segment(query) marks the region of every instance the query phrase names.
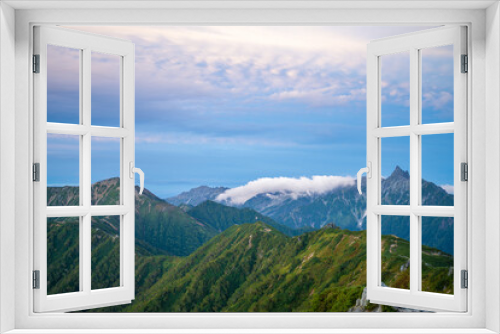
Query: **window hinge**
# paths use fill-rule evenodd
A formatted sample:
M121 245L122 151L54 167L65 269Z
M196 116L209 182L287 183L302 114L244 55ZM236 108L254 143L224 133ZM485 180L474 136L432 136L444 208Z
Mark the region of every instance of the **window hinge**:
M466 163L461 163L461 181L468 181L468 164Z
M40 180L40 164L38 163L34 163L33 166L33 171L32 169L33 175L33 181L35 182L39 182Z
M468 287L468 271L466 270L462 270L461 273L461 288L463 289L467 289Z
M461 54L461 73L468 73L468 55L463 54L462 56Z
M36 54L34 54L33 57L33 73L40 73L40 55Z
M38 270L34 270L33 273L33 286L32 284L33 289L40 289L40 271Z

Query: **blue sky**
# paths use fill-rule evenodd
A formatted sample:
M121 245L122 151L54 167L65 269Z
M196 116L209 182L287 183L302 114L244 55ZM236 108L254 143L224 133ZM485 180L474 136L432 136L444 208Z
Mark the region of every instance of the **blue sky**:
M136 165L146 172L146 187L161 197L168 197L201 185L235 187L263 177L295 177L321 175L353 176L366 162L366 45L370 40L420 30L426 27L86 27L77 29L130 40L136 44ZM450 46L423 51L423 123L453 121L453 78L442 73L450 73L451 59ZM78 123L78 54L69 50L54 50L49 55L49 83L48 121ZM382 62L382 125L405 125L408 121L408 60L405 55L396 55ZM95 54L92 61L92 124L116 126L118 95L118 65L114 57ZM78 146L77 139L52 135L49 141L48 183L54 185L76 184L78 180L78 155L66 153ZM452 160L452 153L442 148L453 144L451 134L425 139L423 158L423 176L440 185L453 184L453 166L448 162ZM118 143L102 138L93 142L92 180L96 181L117 175ZM404 169L408 169L409 155L403 140L397 141L391 150L387 145L383 172L386 177L398 163Z

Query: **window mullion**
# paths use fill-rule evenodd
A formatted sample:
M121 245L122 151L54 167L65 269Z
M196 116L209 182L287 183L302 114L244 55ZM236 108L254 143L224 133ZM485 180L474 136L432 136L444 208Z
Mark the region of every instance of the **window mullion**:
M79 203L80 207L84 207L84 201L85 195L83 179L84 179L84 170L83 166L84 160L84 138L81 134L79 137ZM84 221L83 216L79 216L79 269L79 289L81 292L84 288L84 277L83 273L84 263L83 253L84 235ZM80 121L77 127L83 127L84 119L84 99L83 101L84 82L83 78L84 72L84 67L83 50L80 50L79 79L79 115ZM67 125L65 124L59 128L67 129ZM46 125L49 129L51 124L50 123Z
M82 265L80 272L81 276L83 291L90 293L91 289L91 215L89 210L82 218L82 225L83 233L81 233L80 256ZM82 64L82 89L81 95L82 101L82 124L86 127L91 127L91 51L88 49L83 49ZM80 160L82 172L81 183L83 206L90 209L91 203L91 134L88 132L81 137L83 143L81 152L82 156Z
M418 292L421 277L420 272L420 249L419 245L420 233L420 219L413 210L420 204L420 187L419 183L420 177L420 136L414 132L419 123L420 75L419 50L415 48L410 48L410 126L411 130L410 137L410 206L411 210L410 219L410 291L413 293Z

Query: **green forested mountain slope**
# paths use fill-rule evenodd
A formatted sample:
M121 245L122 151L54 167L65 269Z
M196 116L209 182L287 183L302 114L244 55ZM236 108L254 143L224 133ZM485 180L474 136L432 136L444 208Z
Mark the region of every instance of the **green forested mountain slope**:
M279 224L270 218L263 215L250 208L240 208L230 207L208 200L186 211L191 216L201 222L203 222L221 232L234 225L238 225L246 223L252 223L258 221L263 222L275 228L288 236L296 236L312 230L314 229L306 227L299 229L293 229L284 225Z
M143 250L156 254L165 254L183 256L190 254L200 246L219 232L210 226L200 222L187 214L182 210L160 199L146 189L141 197L136 190L136 209L135 234L137 243L141 245ZM116 205L119 197L119 178L113 178L92 184L92 201L94 205ZM73 200L78 192L78 187L47 187L48 206L65 205L78 205L78 200ZM119 216L101 217L93 221L93 227L100 228L105 231L116 230L119 226ZM73 201L65 200L70 197Z
M135 207L136 211L135 228L135 234L137 239L142 240L154 247L166 251L169 255L185 256L191 253L219 232L211 226L201 222L192 217L179 208L168 203L160 199L145 189L143 195L139 196L137 190Z
M48 268L47 273L48 289L48 294L52 294L79 291L79 223L77 218L58 218L48 220L47 247L47 262ZM119 241L118 234L100 229L93 224L91 241L92 245L91 261L92 271L92 278L91 285L93 289L96 289L119 286L120 279L119 276L120 269L119 264ZM101 226L107 224L102 222ZM146 254L151 255L150 253L144 252Z
M141 197L136 190L135 203L136 216L135 227L136 242L140 245L139 251L148 253L181 256L185 256L190 254L204 243L217 234L235 224L240 224L258 221L263 221L288 235L297 235L313 229L305 228L296 230L279 224L257 212L251 209L240 209L226 206L210 201L206 201L193 208L182 209L172 205L159 198L145 188ZM119 178L113 178L92 184L92 205L116 205L119 197ZM78 187L47 187L48 206L73 205L78 205ZM116 233L120 223L118 216L98 217L93 220L93 228L99 228L111 234Z
M136 299L129 305L102 309L93 311L151 312L344 312L349 310L360 296L366 283L366 240L364 232L353 232L336 228L326 228L291 238L261 222L231 227L208 242L188 257L178 257L160 256L139 258L136 272L138 289ZM409 276L408 259L408 241L393 236L383 236L383 280L389 286L407 289ZM427 291L452 293L452 257L436 250L425 247L425 266L423 283ZM145 281L148 275L159 279ZM146 266L151 260L155 265Z
M92 310L96 312L282 312L294 311L315 312L344 312L354 306L356 299L360 297L366 282L366 240L364 232L353 232L336 228L327 228L290 238L262 222L231 227L211 240L188 257L175 257L160 255L136 256L136 299L129 305ZM93 231L93 265L92 288L115 287L119 282L117 261L109 261L118 251L117 239L102 231ZM409 245L407 241L393 236L383 236L383 282L391 287L408 288L409 268L405 266L408 262ZM452 257L435 249L424 247L424 261L423 286L426 291L452 293ZM78 260L70 246L64 251L53 256L60 262L49 261L49 281L59 283L50 285L49 293L74 291L78 289ZM77 245L75 233L64 234L71 222L65 224L54 223L49 234L49 245L64 240L66 246Z
M355 304L365 286L366 268L366 240L364 231L341 230L333 225L294 237L289 237L262 221L255 222L255 210L228 208L213 202L202 203L196 208L187 208L188 213L167 203L146 190L143 196L136 196L136 299L131 304L93 311L156 312L221 312L346 311ZM48 221L48 266L49 294L78 291L79 238L78 218L55 218ZM92 288L116 287L119 280L119 217L92 217ZM408 272L409 242L393 235L386 235L382 239L383 281L389 286L408 288ZM453 258L439 250L423 246L423 287L428 291L452 293ZM110 179L94 185L93 189L99 189L98 196L92 196L101 203L108 203L117 191L118 179ZM79 192L74 187L48 188L49 205L61 205L66 195L73 196ZM269 218L261 216L264 221L273 224ZM251 218L251 225L241 222Z
M79 291L79 220L76 218L63 218L59 219L47 219L47 290L47 294L72 292Z

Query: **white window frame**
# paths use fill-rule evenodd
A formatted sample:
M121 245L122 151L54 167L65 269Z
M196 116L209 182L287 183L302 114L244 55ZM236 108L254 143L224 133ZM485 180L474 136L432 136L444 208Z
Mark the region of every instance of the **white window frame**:
M367 160L371 176L367 178L367 298L373 303L430 310L441 310L463 312L467 309L467 290L461 287L461 270L467 270L467 182L461 180L461 163L467 163L467 77L469 73L461 73L461 55L467 55L466 26L447 26L372 41L368 46L367 57ZM453 229L454 257L454 293L450 295L422 291L421 276L422 260L422 231L421 218L426 217L454 217ZM422 50L447 45L453 46L454 122L426 124L422 124ZM422 191L421 187L422 169L422 135L450 134L454 134L453 154L454 206L436 206L422 205ZM391 215L409 217L410 226L410 286L408 290L382 286L381 240L382 236L382 217ZM384 56L408 51L409 59L409 125L384 127L382 123L383 116L381 96L383 70L381 60ZM383 147L383 138L409 138L410 180L409 205L384 205L381 201L382 187L381 162Z
M33 146L34 162L39 164L39 181L33 184L34 202L34 255L33 259L34 269L39 271L39 289L34 289L34 312L72 311L128 303L135 297L135 190L134 181L131 177L135 158L135 102L134 98L135 84L134 76L135 60L134 44L129 41L58 27L46 26L34 26L34 54L39 55L39 72L33 76L34 90L34 142ZM79 92L80 100L78 124L55 123L47 121L47 70L47 45L54 45L78 50L80 73ZM47 218L74 217L79 218L79 291L75 292L47 295ZM47 134L70 135L79 136L79 206L47 206ZM120 246L120 283L118 287L102 289L92 289L91 284L92 271L91 266L91 220L93 216L113 216L120 216L119 242ZM119 80L120 98L119 127L98 126L92 125L91 98L91 65L93 52L117 56L119 60L120 75ZM120 196L118 205L91 205L91 168L92 140L94 136L119 139L120 151Z
M500 231L497 224L500 217L500 176L498 172L500 135L498 110L500 106L499 91L500 15L497 2L452 2L440 1L404 4L398 1L398 9L389 9L397 4L382 1L366 3L358 2L307 3L303 2L278 4L274 2L247 5L247 9L215 9L225 5L214 1L203 4L165 4L163 9L146 9L147 6L162 6L145 1L143 5L135 3L135 7L144 7L141 11L134 9L100 10L95 7L117 6L106 2L77 2L74 6L87 9L55 9L59 6L73 6L65 2L11 2L1 4L0 23L11 29L0 31L1 52L13 54L11 31L15 30L15 61L0 53L0 65L3 70L15 64L15 74L10 71L2 72L0 91L2 101L0 117L7 122L0 125L4 129L7 123L15 128L15 149L10 149L5 137L13 132L1 132L1 153L0 179L7 182L15 166L15 181L8 182L15 190L15 230L2 219L1 234L0 265L2 266L0 315L4 321L1 330L16 329L16 333L35 332L39 329L59 329L66 333L82 329L97 333L110 329L143 332L147 329L164 329L163 332L177 332L174 328L199 329L222 329L213 332L247 332L243 328L254 328L256 332L276 332L287 327L289 332L306 332L415 333L415 328L424 333L452 332L487 333L500 331L499 312L499 257ZM411 25L464 24L469 27L469 54L471 58L469 82L469 108L468 131L472 134L469 142L470 162L469 202L468 218L474 228L469 227L470 243L468 247L470 278L468 293L469 308L467 313L403 314L174 314L34 314L31 285L32 217L31 203L32 185L30 180L32 148L32 77L29 72L32 40L31 32L33 24L94 25L154 24L170 25L189 24L238 25L350 25L406 24ZM13 11L8 5L39 9L15 11L15 24L12 19ZM0 198L0 209L5 210L10 203L5 196ZM15 90L15 101L4 97ZM2 212L3 217L14 214L7 210ZM6 284L15 282L15 292ZM2 195L8 195L8 191L2 186ZM11 165L4 158L16 159ZM15 89L8 85L9 80L15 83ZM486 184L485 170L490 176ZM485 72L485 63L491 68ZM15 243L8 240L15 237ZM4 73L10 73L6 79Z

